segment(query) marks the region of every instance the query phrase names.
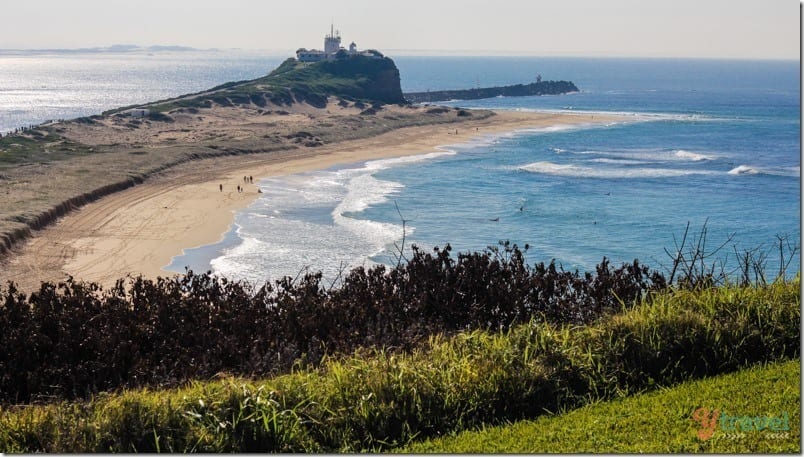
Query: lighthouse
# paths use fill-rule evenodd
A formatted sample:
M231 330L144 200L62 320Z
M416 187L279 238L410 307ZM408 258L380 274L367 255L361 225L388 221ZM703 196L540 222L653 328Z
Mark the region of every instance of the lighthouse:
M300 62L304 62L308 63L339 59L339 51L344 50L340 57L364 57L374 59L380 59L384 57L381 53L375 50L359 51L355 42L351 43L348 50L341 48L341 37L339 31L334 29L334 24L331 24L331 29L329 34L325 35L324 46L324 51L313 49L299 48L296 52L297 58Z
M334 54L338 52L340 48L341 38L339 32L334 30L334 24L331 24L331 30L330 34L325 36L325 47L324 52L328 55Z

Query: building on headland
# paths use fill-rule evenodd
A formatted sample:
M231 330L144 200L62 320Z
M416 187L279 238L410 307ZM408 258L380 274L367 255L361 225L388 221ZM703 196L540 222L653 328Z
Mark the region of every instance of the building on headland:
M138 108L129 109L124 111L119 112L118 115L123 116L128 116L134 118L142 118L147 117L150 113L149 109Z
M352 42L349 46L348 50L340 46L341 42L341 37L339 31L335 30L333 23L330 34L326 35L324 39L324 50L322 50L300 48L296 52L297 59L301 62L315 62L349 57L358 55L370 58L383 58L382 54L375 50L358 51L356 43Z

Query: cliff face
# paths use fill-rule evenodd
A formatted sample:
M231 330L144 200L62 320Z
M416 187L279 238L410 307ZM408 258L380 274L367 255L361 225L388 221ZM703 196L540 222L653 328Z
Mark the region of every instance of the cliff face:
M376 59L360 56L354 56L341 59L308 64L299 63L294 59L289 59L263 80L275 85L307 91L322 95L344 96L390 104L405 102L401 89L399 72L392 59L385 57Z

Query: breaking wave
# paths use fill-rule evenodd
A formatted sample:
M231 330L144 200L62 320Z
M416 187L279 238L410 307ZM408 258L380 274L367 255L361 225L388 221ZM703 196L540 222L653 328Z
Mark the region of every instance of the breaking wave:
M680 159L695 161L714 160L713 156L681 150L675 151L675 156Z
M770 175L775 176L798 177L800 176L800 167L761 167L746 165L740 165L727 172L731 175Z
M387 202L389 197L402 190L404 185L395 181L374 177L379 171L455 154L454 151L440 147L438 152L418 155L368 161L356 167L322 171L265 179L259 183L263 194L248 209L238 214L235 243L209 262L215 273L256 283L288 276L294 277L306 267L322 271L325 281L337 278L342 269L372 264L371 257L381 253L404 233L401 224L364 219L359 215L368 208ZM415 231L415 227L408 226L404 229L408 235Z
M711 153L706 154L698 152L693 152L681 149L677 150L653 149L636 149L632 150L590 150L573 152L574 154L599 156L605 158L622 159L646 162L691 162L712 161L719 158L720 154L716 155Z
M714 172L703 170L687 170L664 168L648 168L644 167L636 168L622 168L618 169L610 168L581 166L570 164L559 164L543 161L528 164L518 167L518 169L524 171L532 173L568 177L617 179L620 178L657 178L712 174Z

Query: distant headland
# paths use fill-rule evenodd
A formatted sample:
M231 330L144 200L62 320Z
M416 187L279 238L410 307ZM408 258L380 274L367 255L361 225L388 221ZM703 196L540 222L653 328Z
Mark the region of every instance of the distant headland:
M404 101L411 103L427 103L451 100L470 100L505 96L509 97L565 94L580 91L575 84L569 81L542 81L542 76L538 75L535 83L494 87L403 93ZM332 24L330 32L324 38L324 50L300 48L296 51L296 61L302 64L325 63L324 71L333 71L325 65L342 61L350 62L345 67L354 66L354 58L359 57L375 60L384 59L390 60L377 50L372 49L360 51L353 40L347 49L341 46L341 38L340 31L334 29ZM387 79L383 83L389 83L391 78ZM398 76L395 83L399 84ZM397 90L393 89L394 97ZM391 89L387 86L385 90Z
M521 84L505 86L459 90L448 90L405 93L403 98L412 103L426 103L451 100L469 100L491 98L502 96L511 97L522 96L559 95L580 91L571 81L541 81L540 76L537 82L526 84Z

